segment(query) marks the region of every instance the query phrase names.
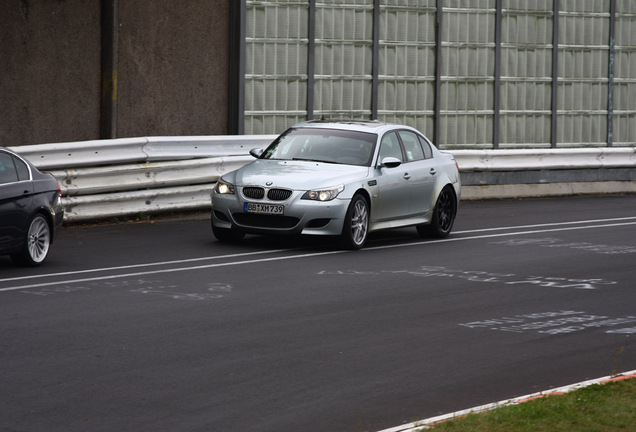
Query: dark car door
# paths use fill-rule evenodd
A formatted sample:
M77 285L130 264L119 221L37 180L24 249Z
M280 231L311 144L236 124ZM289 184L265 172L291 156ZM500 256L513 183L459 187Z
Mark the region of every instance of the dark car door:
M25 237L26 233L32 198L32 183L30 179L29 170L26 164L11 154L0 150L0 251L7 252L12 252L19 247Z

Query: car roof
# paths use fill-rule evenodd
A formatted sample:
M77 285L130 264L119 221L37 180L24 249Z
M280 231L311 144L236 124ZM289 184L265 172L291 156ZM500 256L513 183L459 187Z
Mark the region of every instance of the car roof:
M15 151L7 147L1 146L0 145L0 150L1 150L14 156L28 163L30 163L28 160Z
M374 120L328 120L323 119L319 120L311 120L299 123L291 127L294 128L301 128L305 127L316 128L333 129L348 130L371 133L380 134L388 130L399 129L403 129L416 130L408 126L407 126Z
M7 153L17 157L24 160L24 158L14 151L6 147L2 146L0 146L0 150Z

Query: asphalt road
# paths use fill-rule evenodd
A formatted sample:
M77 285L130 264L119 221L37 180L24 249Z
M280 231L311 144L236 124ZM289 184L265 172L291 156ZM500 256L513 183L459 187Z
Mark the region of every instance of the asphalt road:
M222 431L376 431L416 420L636 368L636 195L462 202L453 234L446 241L418 239L414 228L373 235L364 251L340 251L326 239L279 239L249 236L240 245L214 242L207 217L158 220L154 222L65 227L45 266L33 270L14 267L8 258L0 257L0 431Z

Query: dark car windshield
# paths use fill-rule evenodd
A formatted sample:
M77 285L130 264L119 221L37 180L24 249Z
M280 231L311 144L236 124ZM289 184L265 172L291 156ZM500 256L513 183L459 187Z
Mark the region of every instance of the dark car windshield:
M262 154L261 159L290 160L298 160L364 166L370 166L377 138L376 134L354 131L317 128L291 128L275 140Z

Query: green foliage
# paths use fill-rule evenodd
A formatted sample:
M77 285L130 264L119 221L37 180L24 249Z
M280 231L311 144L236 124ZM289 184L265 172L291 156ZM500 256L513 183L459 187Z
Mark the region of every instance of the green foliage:
M562 395L552 395L509 406L440 423L425 429L422 431L485 432L636 432L636 379L625 380L594 385Z

